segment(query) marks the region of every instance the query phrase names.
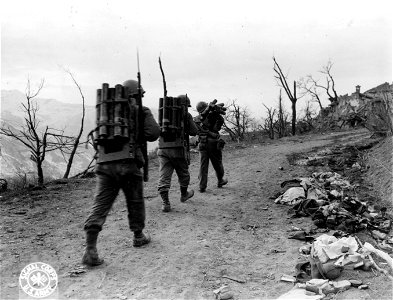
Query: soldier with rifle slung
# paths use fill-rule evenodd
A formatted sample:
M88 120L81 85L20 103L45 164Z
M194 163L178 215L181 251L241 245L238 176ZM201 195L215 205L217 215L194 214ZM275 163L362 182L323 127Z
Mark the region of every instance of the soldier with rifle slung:
M84 229L86 233L86 248L82 259L83 263L92 266L102 265L103 261L98 255L96 246L98 234L102 229L108 214L121 188L124 193L128 211L129 228L134 234L133 247L139 247L150 242L150 237L142 233L145 226L145 205L143 195L143 180L147 180L146 170L142 173L142 168L147 165L146 148L146 141L154 141L158 139L160 133L160 129L151 112L147 107L142 106L142 99L144 91L140 83L140 76L138 71L138 80L129 80L112 88L105 82L101 89L97 89L97 126L94 140L97 151L97 159L95 171L97 180L96 194L91 212L84 224Z
M180 201L184 202L194 195L194 190L188 190L190 180L189 165L189 146L188 135L196 136L198 130L191 115L188 111L188 107L191 107L190 100L187 95L180 95L177 97L165 97L160 99L159 116L159 123L161 127L161 132L159 140L158 159L159 157L159 175L158 190L162 200L162 211L167 212L171 211L171 206L169 198L169 192L171 184L171 179L174 169L177 173L181 194Z
M224 118L221 116L225 114L226 108L221 104L217 104L217 99L208 104L206 102L202 101L197 104L196 108L199 114L194 120L198 127L198 146L200 154L199 188L200 193L205 192L207 187L209 162L210 160L218 178L217 187L221 188L229 182L224 176L224 169L222 161L222 152L225 142L220 137L219 133L224 123Z

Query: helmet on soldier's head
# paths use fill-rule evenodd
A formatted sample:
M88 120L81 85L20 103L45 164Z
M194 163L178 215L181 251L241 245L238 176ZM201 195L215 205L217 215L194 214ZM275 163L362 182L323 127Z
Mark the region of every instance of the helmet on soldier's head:
M198 112L199 113L203 112L206 108L209 105L206 102L202 101L200 101L196 106L196 108Z
M182 101L186 101L186 104L189 106L187 107L191 107L190 100L188 96L186 95L182 95L184 94L180 95L176 98L180 98Z
M134 80L128 80L123 83L123 86L128 88L128 94L131 95L137 95L138 93L138 81ZM145 92L142 86L141 87L141 91L142 97Z

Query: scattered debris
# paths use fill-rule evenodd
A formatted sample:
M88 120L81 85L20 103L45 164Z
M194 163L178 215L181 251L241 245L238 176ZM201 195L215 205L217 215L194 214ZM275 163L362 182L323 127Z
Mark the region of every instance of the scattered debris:
M214 294L216 299L220 300L224 300L233 298L234 296L233 292L230 289L228 285L224 285L219 288L213 291Z
M393 258L381 250L377 249L368 243L362 244L358 238L351 236L338 238L332 235L322 234L313 243L300 247L299 252L305 251L306 253L310 248L310 253L308 256L308 260L297 263L295 267L296 273L295 277L284 275L281 279L282 281L295 282L306 284L308 292L310 292L326 294L345 290L351 287L360 287L363 283L359 280L351 280L329 281L337 279L341 274L344 269L355 269L359 268L365 271L369 271L371 267L383 273L393 280L393 278L388 271L379 267L372 258L371 253L375 254L386 261L390 268L393 270ZM298 285L304 288L306 286ZM326 283L330 284L327 287Z
M289 205L293 205L298 203L302 201L305 197L305 192L303 188L301 187L291 187L282 195L278 197L275 201L275 203L285 204Z
M377 230L372 230L371 232L372 236L376 239L382 239L382 240L386 238L387 236L387 234Z
M330 281L327 279L312 279L304 283L297 283L293 289L276 299L282 300L291 299L321 299L330 294L336 294L345 291L353 286L359 289L365 289L369 287L365 284L364 284L359 280L350 280Z
M67 273L69 275L67 276L73 277L77 277L84 273L86 273L86 267L84 266L77 265L76 267Z
M305 231L303 229L295 226L291 226L290 232L291 231Z
M349 281L353 287L358 287L362 285L363 284L361 280L351 279Z
M393 270L393 258L391 257L386 253L382 251L377 249L369 243L367 242L363 245L363 249L371 253L373 253L380 257L381 258L386 261L390 268Z
M229 291L228 292L224 292L220 293L220 294L218 299L223 300L232 299L234 296L233 292Z
M311 274L311 265L309 260L305 261L302 261L297 263L295 267L296 271L296 280L297 282L301 282L303 283L308 281L308 280L312 279Z
M308 245L305 245L299 248L299 252L302 254L307 255L309 255L311 251L311 244L306 244Z
M295 239L305 241L313 241L314 239L314 237L310 236L304 231L297 231L292 233L291 233L288 238L289 239Z
M319 295L326 294L332 292L332 288L327 279L313 279L306 282L304 287L304 285L300 285L300 287L303 287L305 288L306 291L312 292L315 294L321 294Z
M357 253L358 247L357 240L353 237L345 237L338 239L336 237L325 234L319 236L313 244L314 255L322 262L320 263L325 263L331 260L335 260L335 265L343 266L348 263L354 262L358 262L360 259L360 254Z
M293 276L284 274L284 276L283 274L280 279L281 281L290 282L294 282L292 283L296 282L296 278Z
M364 284L362 285L361 285L357 288L360 289L368 289L368 285Z
M223 275L222 278L224 278L240 283L246 283L246 280L241 279L233 277L227 276L228 275Z
M392 220L386 213L386 208L382 207L377 210L375 206L359 201L354 192L355 187L340 175L334 172L314 172L310 178L298 178L282 182L281 187L288 188L286 191L275 199L275 203L292 205L292 207L288 212L293 218L311 216L315 225L320 228L326 228L339 230L350 233L354 233L363 229L367 229L371 231L374 237L381 240L387 239L392 225Z
M388 214L386 208L359 199L357 192L359 184L352 184L343 176L335 172L346 170L351 174L359 174L366 166L356 161L359 151L359 147L350 146L340 149L334 149L326 155L319 153L313 157L302 158L301 164L308 165L328 166L333 172L315 172L308 178L295 178L281 182L281 187L284 191L276 196L274 202L291 206L288 212L291 218L304 217L311 217L316 228L335 231L333 235L322 234L311 244L300 247L299 251L307 260L296 264L296 287L281 299L296 298L290 293L300 293L299 299L310 299L314 296L340 292L350 288L367 289L368 285L357 279L333 281L338 279L344 269L354 269L368 271L374 269L393 279L389 272L393 270L393 258L387 254L393 252L393 238L390 234L392 223L392 216ZM293 228L289 238L304 240L317 232L314 228L307 231L300 228ZM369 243L362 244L356 236L349 235L366 229L376 241L374 246ZM378 266L371 254L376 255L390 267L389 271ZM298 289L304 288L303 295Z
M297 287L295 287L286 293L277 298L277 300L291 300L298 299L317 300L321 299L326 295L321 295L313 293L311 294L303 288L300 288L296 286Z
M343 280L339 281L334 281L333 280L332 285L335 289L335 292L342 291L344 291L350 288L351 286L351 282L348 280Z
M387 240L383 240L382 242L378 243L378 247L382 250L386 251L390 253L391 252L393 252L393 247L389 245Z
M268 254L284 253L287 251L283 250L277 249L272 249L266 254L270 255Z

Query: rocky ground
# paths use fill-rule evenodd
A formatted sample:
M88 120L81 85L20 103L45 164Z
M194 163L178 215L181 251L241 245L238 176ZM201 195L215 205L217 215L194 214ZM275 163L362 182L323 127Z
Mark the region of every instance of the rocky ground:
M196 192L194 197L185 203L180 203L179 187L175 175L170 195L173 211L169 213L162 213L156 187L158 176L158 161L151 161L150 181L144 185L147 211L146 231L152 236L152 243L142 248L132 248L132 236L128 229L126 208L123 194L119 196L99 238L98 251L106 262L101 266L94 268L85 268L80 263L84 247L83 223L92 204L95 185L94 178L61 180L46 185L45 190L33 190L23 193L8 192L1 195L1 274L1 299L17 299L20 294L18 278L22 268L29 263L38 261L47 263L54 267L59 277L57 295L59 299L214 299L213 291L225 284L229 285L235 299L275 299L293 287L292 283L280 281L282 274L295 275L295 263L302 258L298 249L306 242L288 238L292 226L307 228L312 227L312 220L307 217L292 219L287 214L288 207L274 203L274 196L281 192L280 183L291 178L308 176L316 170L326 170L333 166L328 164L305 165L295 164L296 160L325 148L330 148L345 144L366 145L375 142L370 133L365 130L293 137L251 145L227 145L224 151L224 164L230 184L219 190L211 168L207 192L202 194L197 191L198 154L193 152L191 167L191 186ZM356 172L351 172L351 167L337 163L333 167L342 167L341 172L359 184L359 195L362 201L371 201L387 207L388 213L392 213L391 192L391 168L392 144L390 138L376 146L351 155L361 160L362 168ZM370 271L349 271L342 274L342 278L357 278L368 284L369 290L359 290L354 288L332 295L333 299L392 299L392 282L383 274ZM369 234L365 231L358 233L360 240L374 242Z

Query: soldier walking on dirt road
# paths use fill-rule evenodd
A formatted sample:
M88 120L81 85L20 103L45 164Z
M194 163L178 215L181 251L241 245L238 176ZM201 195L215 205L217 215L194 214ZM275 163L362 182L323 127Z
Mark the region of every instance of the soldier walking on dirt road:
M197 134L198 130L192 116L188 111L188 107L191 107L190 100L187 95L181 95L176 98L174 98L170 101L179 102L169 108L170 107L163 107L160 109L171 109L171 111L177 113L172 113L171 118L174 119L168 123L173 124L177 123L178 128L172 128L175 130L166 130L165 125L162 124L161 131L161 135L159 139L158 160L159 158L159 175L158 190L162 200L162 211L167 212L171 211L171 207L169 197L169 191L171 184L171 179L174 169L177 173L181 194L180 201L184 202L194 195L194 190L188 190L190 179L190 175L188 166L190 162L189 159L189 150L187 146L189 135L194 136ZM181 109L173 109L173 107L181 107ZM177 116L174 114L180 114ZM158 122L162 123L166 122Z
M209 161L211 161L213 167L216 173L217 179L217 187L221 188L229 182L224 176L224 169L222 161L222 152L225 142L220 137L219 131L220 131L224 123L224 119L220 114L225 114L225 110L222 106L216 105L217 99L209 104L202 101L197 104L196 108L199 114L194 120L198 127L199 131L198 135L200 158L199 185L199 191L202 193L206 191L208 178Z
M97 90L97 125L96 131L98 136L96 140L98 156L95 170L97 181L94 203L90 214L84 224L84 229L86 233L86 248L82 259L83 263L92 266L102 265L103 259L99 258L96 247L98 235L115 200L121 188L125 195L128 212L129 228L134 233L133 246L137 247L150 243L150 238L142 232L145 226L145 205L143 195L143 176L141 169L147 162L141 150L142 146L138 141L143 135L143 140L151 142L158 139L160 132L160 128L149 109L143 106L141 101L144 91L139 82L134 80L129 80L113 88L108 88L108 84L103 84L102 90ZM135 132L138 127L139 133ZM141 115L143 119L141 124Z

